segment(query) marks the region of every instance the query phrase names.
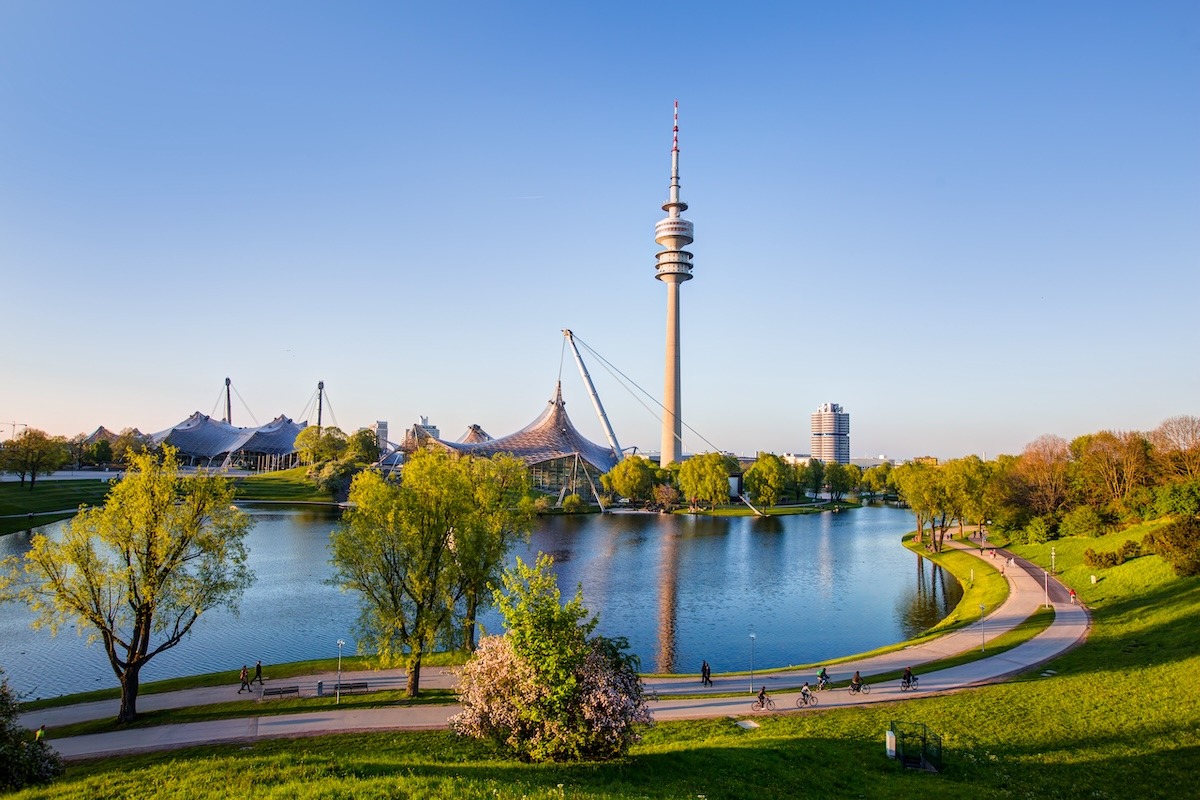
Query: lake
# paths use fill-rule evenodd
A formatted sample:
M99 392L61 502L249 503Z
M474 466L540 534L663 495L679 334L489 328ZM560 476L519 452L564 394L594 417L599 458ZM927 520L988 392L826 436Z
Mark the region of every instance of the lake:
M520 545L513 554L531 563L539 550L554 555L561 590L566 598L581 584L585 605L600 617L599 633L626 637L647 672L697 672L704 658L719 672L764 668L808 663L868 650L913 636L947 615L961 597L961 586L948 574L900 545L900 536L914 525L910 511L870 506L845 512L775 517L708 517L625 513L540 518L528 545ZM239 615L217 610L203 616L180 646L156 656L142 672L143 681L228 669L234 684L238 667L261 658L264 664L336 656L338 638L347 641L346 654L353 654L357 599L329 585L328 536L338 522L337 511L323 508L250 507L257 524L246 539L256 580L243 599ZM0 662L14 690L32 699L118 685L102 651L69 629L55 636L29 628L30 613L17 603L0 607ZM26 552L31 534L0 536L0 558ZM480 620L487 631L500 632L499 615L490 610Z

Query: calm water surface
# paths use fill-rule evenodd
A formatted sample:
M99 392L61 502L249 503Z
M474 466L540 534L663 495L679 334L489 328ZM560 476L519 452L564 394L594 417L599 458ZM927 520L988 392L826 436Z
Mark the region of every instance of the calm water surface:
M696 673L703 658L720 671L755 669L811 662L867 650L909 637L943 618L961 597L961 587L949 576L899 545L900 534L912 528L912 514L895 508L869 507L841 513L765 518L721 518L626 514L542 519L530 542L514 553L531 562L539 550L553 555L564 596L581 584L586 606L600 617L600 633L625 636L647 671ZM155 657L143 672L144 680L230 669L232 682L241 663L270 663L335 656L340 637L354 653L353 623L357 615L356 599L324 583L330 572L326 544L338 517L327 510L251 509L257 523L247 540L256 581L244 597L239 616L217 610L201 617L184 643ZM65 629L56 637L29 628L30 615L21 605L0 606L0 662L15 690L37 698L117 685L101 648ZM0 536L0 558L28 550L29 534ZM492 611L481 620L487 630L499 632L500 618Z

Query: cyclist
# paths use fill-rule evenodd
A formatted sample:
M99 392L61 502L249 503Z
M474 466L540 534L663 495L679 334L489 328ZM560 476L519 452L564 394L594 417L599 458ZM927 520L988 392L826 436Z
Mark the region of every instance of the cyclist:
M760 708L765 708L766 706L767 695L765 685L763 685L757 695L758 699L758 704Z
M807 703L812 696L812 692L808 681L805 681L801 688L800 692L806 703Z
M817 675L818 689L827 689L830 681L825 667L822 667Z
M858 670L856 670L850 682L850 687L852 692L860 691L863 681Z
M911 687L915 685L917 680L916 676L913 673L911 667L906 667L902 679L902 684L907 687Z

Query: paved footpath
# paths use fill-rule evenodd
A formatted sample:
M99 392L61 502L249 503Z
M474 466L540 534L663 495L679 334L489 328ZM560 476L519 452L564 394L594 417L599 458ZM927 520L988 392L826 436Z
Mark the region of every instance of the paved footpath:
M1085 608L1071 603L1068 590L1036 565L1017 558L1005 571L1011 589L1007 600L988 617L954 633L897 651L846 662L828 668L834 682L847 680L857 669L868 681L871 675L900 671L910 665L919 676L920 691L901 693L898 679L872 685L871 693L851 695L843 688L818 693L820 708L887 702L959 690L995 682L1048 661L1085 640L1091 621ZM205 744L357 731L446 728L449 717L459 712L458 705L429 705L343 710L332 703L323 711L168 725L55 739L50 742L67 760ZM795 709L796 689L806 680L816 685L812 670L756 673L753 688L747 675L715 676L712 687L701 688L695 675L648 678L644 683L658 698L649 704L657 720L688 719L749 714L752 692L765 685L780 710ZM1054 623L1033 639L1002 654L946 669L922 674L919 666L985 646L1029 617L1048 598L1055 611ZM110 700L25 713L19 720L25 727L56 726L117 715L118 701ZM231 685L140 696L139 712L234 701L241 696ZM404 671L342 672L342 682L367 681L372 690L404 687ZM328 696L338 677L334 673L287 679L267 679L265 687L298 685L303 696L314 696L321 681ZM452 688L456 680L451 669L423 668L421 682L422 688ZM955 541L947 544L974 553L999 569L1010 555L998 549L994 558L982 556L975 546Z

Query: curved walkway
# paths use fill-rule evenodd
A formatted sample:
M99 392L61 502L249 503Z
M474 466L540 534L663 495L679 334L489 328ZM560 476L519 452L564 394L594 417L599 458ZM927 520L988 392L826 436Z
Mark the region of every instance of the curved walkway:
M1069 591L1055 579L1046 583L1042 567L1018 558L1007 571L1010 595L988 618L959 631L894 652L848 661L828 669L834 682L847 680L857 669L866 678L912 666L920 676L920 691L901 694L898 679L873 685L869 696L838 690L819 692L820 708L887 702L993 683L1046 662L1085 640L1091 621L1084 607L1070 603ZM272 737L292 737L355 731L445 728L449 717L459 712L457 704L344 710L332 705L323 711L168 725L54 739L50 744L69 760L124 753ZM696 676L651 678L644 682L659 698L650 705L657 720L687 719L748 714L752 691L765 684L781 710L795 709L796 687L808 680L816 685L812 669L755 673L753 688L748 675L715 676L712 687L700 688ZM1056 615L1052 624L1035 638L1001 654L935 672L921 673L919 666L982 647L1027 619L1046 600L1047 588ZM44 724L50 727L115 716L119 705L116 699L23 713L20 723L32 729ZM232 685L146 695L137 700L140 712L236 701L239 695ZM341 673L343 682L368 681L372 689L403 687L404 671L345 672ZM338 678L333 674L267 681L267 686L298 685L307 697L316 694L318 681L330 688ZM455 679L451 669L422 669L422 688L452 688ZM971 545L951 541L952 546L982 555ZM998 549L997 557L1009 555Z

